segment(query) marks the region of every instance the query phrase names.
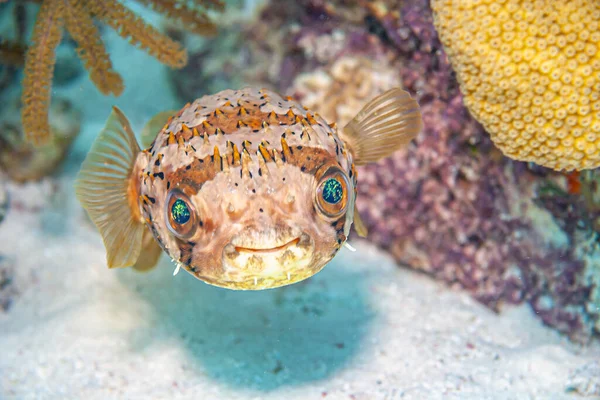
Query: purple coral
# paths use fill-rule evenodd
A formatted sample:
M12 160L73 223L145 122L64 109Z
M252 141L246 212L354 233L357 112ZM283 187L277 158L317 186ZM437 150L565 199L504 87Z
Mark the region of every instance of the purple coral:
M388 250L400 261L446 282L464 288L485 304L497 310L502 302L517 303L528 301L544 322L582 342L593 335L599 314L591 309L593 284L586 278L584 261L575 256L575 228L567 229L570 245L568 249L553 249L547 245L530 219L524 217L526 209L517 210L519 199L535 198L539 186L544 182L525 165L500 156L481 126L472 119L462 104L461 94L432 24L431 12L426 1L410 0L405 2L400 14L402 18L382 17L382 23L397 50L406 60L401 72L405 87L417 94L422 108L425 128L414 146L376 165L368 166L359 171L360 181L358 207L371 233L369 238ZM580 215L564 213L556 216L560 224L571 226L580 219ZM546 198L547 208L556 208L564 199L557 197ZM571 210L577 205L573 199L567 199Z

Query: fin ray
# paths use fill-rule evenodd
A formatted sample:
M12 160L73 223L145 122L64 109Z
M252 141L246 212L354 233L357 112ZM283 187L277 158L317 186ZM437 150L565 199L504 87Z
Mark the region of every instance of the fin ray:
M366 238L368 234L368 230L361 217L355 204L354 213L354 218L353 222L354 224L354 229L358 235L359 237Z
M407 92L398 88L387 91L366 104L356 117L347 124L340 133L340 137L346 142L354 156L356 165L364 165L368 163L375 162L390 155L397 150L409 143L421 131L423 124L419 104Z
M127 119L117 107L114 107L103 130L99 134L82 165L75 184L76 196L100 232L107 252L107 263L110 268L132 266L140 256L144 226L139 214L139 210L135 208L138 189L131 177L140 148Z
M142 239L142 246L141 250L140 255L133 267L136 271L145 272L150 270L154 268L157 264L162 253L162 248L158 244L155 239L150 229L146 228L143 232Z

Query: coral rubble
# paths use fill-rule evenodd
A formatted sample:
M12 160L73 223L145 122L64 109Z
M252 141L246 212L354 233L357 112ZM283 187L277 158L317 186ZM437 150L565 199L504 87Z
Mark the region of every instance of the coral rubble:
M8 311L12 303L13 299L17 294L17 291L14 285L13 279L14 275L14 267L7 257L0 255L0 311Z

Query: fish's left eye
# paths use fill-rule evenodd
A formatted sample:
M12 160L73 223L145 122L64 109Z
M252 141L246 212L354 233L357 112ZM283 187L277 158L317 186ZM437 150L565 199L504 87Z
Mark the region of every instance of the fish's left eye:
M181 238L187 238L193 235L196 229L196 225L197 215L190 200L185 193L179 190L175 189L168 194L167 209L167 213L168 227L173 234Z
M335 218L341 215L346 211L348 200L348 189L350 185L346 176L342 171L337 168L334 168L327 171L320 179L316 193L316 204L319 211L325 216L329 218Z

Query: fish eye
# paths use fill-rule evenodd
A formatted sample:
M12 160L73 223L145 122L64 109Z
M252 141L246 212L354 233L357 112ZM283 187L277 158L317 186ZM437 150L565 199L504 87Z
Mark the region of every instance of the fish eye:
M346 211L348 199L348 192L349 184L346 176L339 168L330 168L320 179L317 187L316 196L316 204L319 211L325 216L329 218L334 218L340 216Z
M171 216L174 222L180 225L182 225L188 222L190 218L190 213L189 208L186 203L181 199L176 199L171 208Z
M187 238L191 236L195 233L197 216L192 204L187 195L180 190L174 189L168 194L167 209L167 217L169 230L178 237L183 238Z

